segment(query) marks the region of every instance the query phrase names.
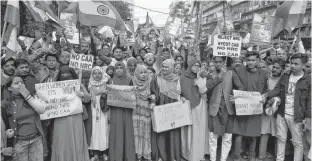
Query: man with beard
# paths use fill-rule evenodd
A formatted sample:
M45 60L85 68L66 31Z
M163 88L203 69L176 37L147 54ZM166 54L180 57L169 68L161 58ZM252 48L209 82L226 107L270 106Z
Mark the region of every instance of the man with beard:
M12 57L10 57L8 58L5 57L1 59L1 66L2 70L1 75L1 94L2 92L3 86L5 85L7 80L10 76L14 75L15 71L15 63L16 63L14 58Z
M117 48L116 46L113 50L113 57L115 58L111 58L103 54L99 55L99 59L102 60L105 64L109 64L109 66L113 66L118 62L123 62L125 65L126 67L127 63L126 60L123 59L123 55L122 50L123 52L122 48L117 46Z
M268 78L267 76L267 72L257 68L257 65L259 61L259 53L255 51L248 51L245 56L246 60L246 68L245 66L238 68L233 69L233 83L234 89L244 91L248 91L259 92L260 94L264 93L267 89L266 83ZM249 147L249 152L251 159L255 157L256 137L261 136L261 122L261 117L260 113L255 115L251 115L241 116L236 115L234 118L233 133L237 135L235 139L234 161L238 161L241 160L240 157L242 141L243 136L252 138Z

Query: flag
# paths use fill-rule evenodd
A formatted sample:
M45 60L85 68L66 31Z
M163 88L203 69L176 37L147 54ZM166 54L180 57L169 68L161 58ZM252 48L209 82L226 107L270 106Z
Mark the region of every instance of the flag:
M82 25L89 26L109 26L117 30L127 31L129 32L125 24L117 10L107 1L93 1L90 0L86 1L78 1L78 13L79 21Z
M19 2L20 1L8 1L7 4L6 11L4 17L4 21L8 23L8 24L6 27L6 28L5 32L3 36L3 40L6 44L7 47L12 51L16 52L19 45L18 46L17 38L18 28L20 27Z
M59 28L62 27L62 26L58 17L53 13L52 9L51 9L46 1L39 1L23 0L24 3L26 7L27 8L34 19L35 21L43 23L47 23L51 22L54 26L55 27Z
M291 33L293 29L302 25L304 14L306 10L307 2L308 1L304 1L300 0L298 1L285 1L276 9L275 16L275 20L273 25L273 29L272 36L274 37L276 36L284 29L288 30L289 33Z

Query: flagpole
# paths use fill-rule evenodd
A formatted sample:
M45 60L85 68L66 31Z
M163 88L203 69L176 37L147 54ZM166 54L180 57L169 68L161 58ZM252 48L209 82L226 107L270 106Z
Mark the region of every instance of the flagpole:
M0 45L2 49L2 44L4 36L5 31L7 26L7 21L5 21L4 24L3 31L2 31L1 44Z

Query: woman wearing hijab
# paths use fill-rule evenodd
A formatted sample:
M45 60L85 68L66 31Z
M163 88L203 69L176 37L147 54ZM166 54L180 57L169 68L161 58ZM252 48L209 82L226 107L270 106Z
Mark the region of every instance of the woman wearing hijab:
M174 69L174 60L170 59L166 59L168 60L163 61L161 71L151 82L151 88L152 94L154 94L156 98L154 102L151 105L152 109L156 105L162 105L176 102L180 99L181 89L179 80L180 80L179 76L173 73ZM152 142L152 159L155 160L161 159L164 161L181 161L181 143L180 128L176 128L178 129L174 129L164 132L158 133L152 132L151 140Z
M188 62L188 69L184 72L180 78L181 88L182 95L185 99L190 101L190 104L192 116L192 126L182 127L181 133L182 141L182 156L187 160L191 161L195 161L204 160L205 151L208 146L206 146L206 137L209 133L208 134L206 130L208 129L207 120L207 105L206 101L200 92L198 88L205 88L206 83L202 86L197 85L196 80L197 82L197 74L200 68L200 63L195 59L193 59Z
M133 80L135 73L135 72L137 65L137 61L134 57L130 57L127 61L127 63L128 77L129 77Z
M143 159L148 160L152 159L151 158L151 128L152 130L151 121L151 114L152 110L150 108L149 104L149 100L148 100L151 95L150 86L150 77L148 76L147 67L143 65L138 65L135 71L135 75L133 79L133 82L137 89L137 105L133 112L134 131L135 141L135 147L137 156L140 161L143 156Z
M133 110L128 108L123 108L112 106L110 106L110 121L109 144L109 155L110 161L136 161L135 152L135 147L133 123L132 114ZM124 62L117 62L115 65L115 69L112 81L112 85L132 86L133 84L131 78L128 77L126 68Z
M89 148L91 151L92 149L94 153L94 157L97 161L99 158L99 152L102 152L108 149L109 128L108 121L108 115L109 115L107 106L106 105L106 83L109 81L110 77L104 72L103 68L99 66L95 66L92 70L88 88L90 92L91 96L91 105L92 119L91 117L92 123L92 133Z
M67 116L54 119L53 135L52 148L52 155L51 160L56 161L89 161L89 157L88 148L83 120L83 115L80 113L73 115ZM78 79L78 77L73 69L67 66L62 66L59 70L58 76L57 77L57 81L61 81L72 80ZM82 98L82 102L90 102L90 97L87 92L84 86L80 85L83 92L79 91L76 92L78 96Z

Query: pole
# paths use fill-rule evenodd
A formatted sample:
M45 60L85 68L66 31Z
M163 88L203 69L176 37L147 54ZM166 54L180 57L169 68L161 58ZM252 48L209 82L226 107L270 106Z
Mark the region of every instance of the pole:
M5 31L7 26L7 20L6 22L5 20L4 25L2 33L1 41L0 45L2 49L2 44L4 36Z
M224 22L224 26L223 31L225 35L226 33L226 21L225 23L226 19L225 16L226 18L225 13L225 2L227 1L223 1L223 14Z

